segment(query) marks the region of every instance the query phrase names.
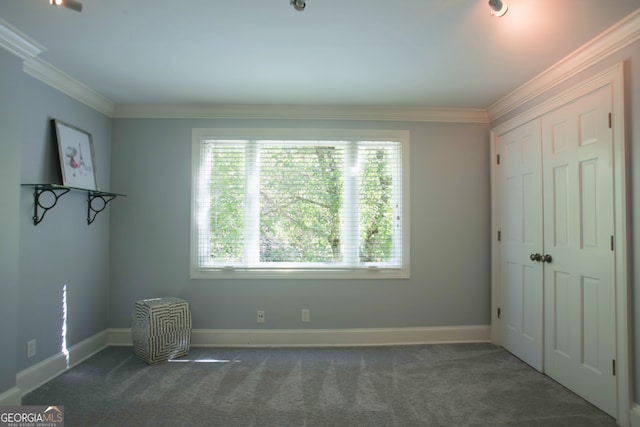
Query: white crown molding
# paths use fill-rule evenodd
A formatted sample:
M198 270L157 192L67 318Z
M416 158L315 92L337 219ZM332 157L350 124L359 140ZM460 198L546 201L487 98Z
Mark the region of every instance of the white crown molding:
M229 119L312 119L433 122L470 123L491 123L617 51L640 39L640 10L638 10L515 90L485 109L458 109L414 107L364 107L330 106L264 105L148 105L116 104L36 56L45 51L45 47L36 42L0 18L0 46L24 60L24 71L34 77L105 115L115 118L206 118Z
M592 76L578 84L530 108L518 115L507 120L492 128L491 130L496 136L500 136L519 126L524 124L568 103L584 95L609 84L615 87L622 84L622 76L624 64L619 62Z
M0 18L0 46L22 59L24 72L101 113L111 117L115 105L109 100L45 61L36 56L46 51L45 47L32 39L10 24Z
M512 111L557 85L567 80L596 63L640 39L640 9L625 18L567 56L520 87L488 107L488 114L491 122L492 122Z
M114 103L76 80L72 77L43 60L39 58L31 58L24 61L23 68L24 72L67 95L103 114L111 117L114 109Z
M301 119L356 120L471 123L489 123L489 116L486 109L458 109L414 107L378 107L332 106L266 105L176 105L156 104L150 105L116 104L45 61L35 57L46 49L4 21L0 19L0 47L4 47L24 60L24 72L111 118L203 118L226 119Z
M0 18L0 46L23 60L33 58L46 50L46 48L29 37L5 21Z
M113 116L117 118L197 118L230 119L305 119L350 120L403 121L489 123L489 118L486 109L444 109L417 107L384 107L328 106L281 105L187 105L116 104Z

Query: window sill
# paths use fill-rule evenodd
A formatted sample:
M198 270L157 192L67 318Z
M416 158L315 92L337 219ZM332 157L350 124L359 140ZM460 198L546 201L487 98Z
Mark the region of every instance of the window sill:
M239 279L288 279L303 280L307 279L312 280L324 279L337 280L349 280L353 279L360 280L393 279L409 279L410 276L408 267L403 269L395 269L373 268L368 269L330 270L315 270L311 269L303 270L286 270L280 269L276 270L260 269L199 269L195 268L191 270L190 279L214 279L218 280Z

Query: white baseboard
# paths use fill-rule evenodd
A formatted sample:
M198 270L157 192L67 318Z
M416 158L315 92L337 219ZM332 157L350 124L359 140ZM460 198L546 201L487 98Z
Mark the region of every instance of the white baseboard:
M132 337L131 328L112 328L108 330L108 346L132 346Z
M473 342L490 342L490 325L471 326L397 328L326 329L306 329L238 330L196 329L192 331L191 345L195 347L293 347L358 346L401 345ZM132 345L130 328L109 329L109 345L120 346Z
M109 345L109 330L104 330L73 346L69 350L70 366L74 366L82 362L105 348Z
M17 406L21 404L21 397L22 395L20 389L17 387L12 387L12 388L0 394L0 406Z
M633 427L640 427L640 405L636 404L633 404L630 411L630 426Z
M22 396L61 374L71 367L75 366L93 355L103 349L108 345L108 330L103 331L73 346L68 349L68 359L62 351L20 372L16 376L16 387Z

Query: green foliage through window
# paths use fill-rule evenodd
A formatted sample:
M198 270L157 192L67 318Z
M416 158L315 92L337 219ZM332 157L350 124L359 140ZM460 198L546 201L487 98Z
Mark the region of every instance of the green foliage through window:
M329 141L217 140L205 139L199 142L199 176L197 194L198 217L207 224L199 227L198 246L200 266L213 268L347 268L377 266L397 269L402 266L401 163L401 143L396 141Z

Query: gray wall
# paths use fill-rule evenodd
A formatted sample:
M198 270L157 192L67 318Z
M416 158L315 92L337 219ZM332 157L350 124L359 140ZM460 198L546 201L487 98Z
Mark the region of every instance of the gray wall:
M0 343L0 394L10 389L15 385L18 317L18 300L19 278L18 267L19 255L19 216L18 209L20 198L20 191L21 123L20 99L22 86L22 61L0 48L0 176L2 184L0 188Z
M276 120L272 121L114 119L112 147L112 188L129 196L111 208L111 327L129 327L133 302L139 299L172 295L185 298L191 303L194 328L229 329L257 328L255 317L257 308L266 310L266 321L262 328L356 328L485 325L490 323L490 264L489 239L490 222L488 125L462 124ZM191 160L191 129L195 127L285 127L408 129L411 134L411 280L189 280L189 263ZM300 323L300 308L311 309L312 323Z
M493 123L492 127L510 118L574 85L579 83L617 63L624 61L625 81L625 110L626 135L628 150L627 154L628 164L627 171L629 175L629 197L630 238L632 290L632 308L633 324L630 333L632 337L631 348L634 354L632 358L635 375L634 379L635 395L634 401L638 402L640 391L640 316L638 312L640 305L640 278L635 267L640 265L640 223L637 219L640 211L640 40L630 46L614 54L551 91L533 100L526 105Z
M86 192L73 191L63 196L39 225L33 226L33 189L23 188L20 195L19 229L20 235L19 268L20 280L18 306L17 366L18 372L61 351L62 309L62 288L67 284L67 345L71 346L103 330L108 327L109 249L109 207L89 226L86 221ZM93 134L98 185L105 190L109 189L110 171L111 119L27 75L23 75L24 87L21 98L22 112L22 149L21 178L23 183L41 183L58 182L58 161L57 148L50 129L50 118L57 118ZM37 356L27 360L25 356L26 341L37 339Z

